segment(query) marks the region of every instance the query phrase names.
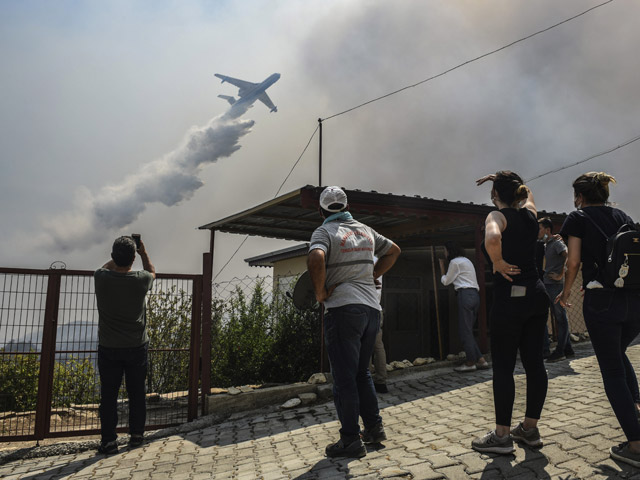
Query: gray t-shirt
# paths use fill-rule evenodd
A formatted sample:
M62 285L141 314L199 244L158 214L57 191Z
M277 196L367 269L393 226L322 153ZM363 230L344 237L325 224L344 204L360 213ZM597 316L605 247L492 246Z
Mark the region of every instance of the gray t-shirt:
M327 272L326 281L327 287L337 285L331 296L324 303L325 307L329 309L351 304L364 304L376 309L381 310L378 296L373 279L374 255L381 258L392 246L392 242L369 227L355 220L341 221L336 220L319 227L312 234L309 250L319 249L325 251Z
M134 348L149 342L146 317L146 295L153 283L154 278L152 274L146 271L133 271L122 273L100 268L94 274L96 299L99 316L98 337L100 346L112 348Z
M557 280L550 278L549 273L558 274L564 273L565 258L562 253L567 251L566 245L560 240L553 239L545 244L545 264L543 280L545 284L559 284L563 283L563 279Z

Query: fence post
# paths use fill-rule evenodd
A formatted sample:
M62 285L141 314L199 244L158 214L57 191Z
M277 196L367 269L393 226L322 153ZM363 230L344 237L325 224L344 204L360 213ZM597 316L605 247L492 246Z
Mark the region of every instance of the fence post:
M192 293L192 315L189 368L189 384L188 405L187 420L191 421L198 417L198 391L200 376L200 334L201 322L202 300L202 276L198 276L193 280Z
M201 366L202 412L203 416L205 412L205 404L207 397L211 392L210 388L211 376L211 332L212 310L212 253L203 253L203 270L202 293L202 337Z
M48 276L47 292L42 339L40 368L39 373L34 435L36 440L44 439L50 430L52 393L55 358L55 349L60 293L61 275L60 271L50 270Z

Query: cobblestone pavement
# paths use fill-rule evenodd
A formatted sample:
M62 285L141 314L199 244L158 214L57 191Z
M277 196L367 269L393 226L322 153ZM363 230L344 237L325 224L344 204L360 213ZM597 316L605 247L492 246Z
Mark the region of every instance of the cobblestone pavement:
M535 478L586 479L640 478L640 471L609 459L608 448L625 440L604 394L598 367L589 343L576 347L577 355L574 359L549 365L549 390L540 428L545 444L539 451L517 445L515 455L503 456L476 453L470 449L471 439L492 429L494 423L490 370L456 375L452 371L427 372L399 378L390 385L390 393L381 396L382 415L389 439L378 449L368 447L368 455L361 459L327 459L323 454L325 446L337 438L338 428L334 406L331 402L282 412L258 413L182 434L154 440L137 449L123 451L108 458L91 451L76 454L14 461L0 466L0 477L8 479L190 479L397 479ZM519 365L516 379L517 397L514 413L514 424L522 417L524 409L524 374ZM630 358L635 365L640 364L640 345L629 348Z

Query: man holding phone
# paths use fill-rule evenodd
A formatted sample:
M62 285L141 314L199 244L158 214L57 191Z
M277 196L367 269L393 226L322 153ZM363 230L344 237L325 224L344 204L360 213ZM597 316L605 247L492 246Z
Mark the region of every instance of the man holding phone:
M99 316L98 339L98 363L101 385L101 399L99 411L101 422L101 443L98 449L98 453L111 454L118 452L116 428L118 423L117 406L118 394L124 373L129 405L129 419L130 447L142 445L146 416L145 393L145 382L147 371L147 356L149 337L147 331L146 308L146 294L150 290L155 278L155 269L150 260L140 236L135 234L130 237L124 236L117 238L113 244L111 256L113 258L94 273L95 291ZM143 265L143 271L132 271L136 252L140 255Z

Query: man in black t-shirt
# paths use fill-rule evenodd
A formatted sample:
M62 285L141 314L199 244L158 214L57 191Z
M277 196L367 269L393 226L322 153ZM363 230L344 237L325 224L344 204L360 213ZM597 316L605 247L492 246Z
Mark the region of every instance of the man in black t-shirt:
M101 385L100 417L101 421L101 443L97 451L106 454L113 454L118 452L116 428L118 423L117 404L118 394L124 373L129 404L129 418L130 446L138 446L142 444L146 417L145 394L145 382L147 370L147 353L149 340L146 322L146 295L152 286L156 271L150 261L144 245L140 239L137 250L142 260L144 271L132 271L136 250L136 244L132 237L123 236L115 240L111 255L112 259L94 273L96 299L99 316L98 337L98 363Z

